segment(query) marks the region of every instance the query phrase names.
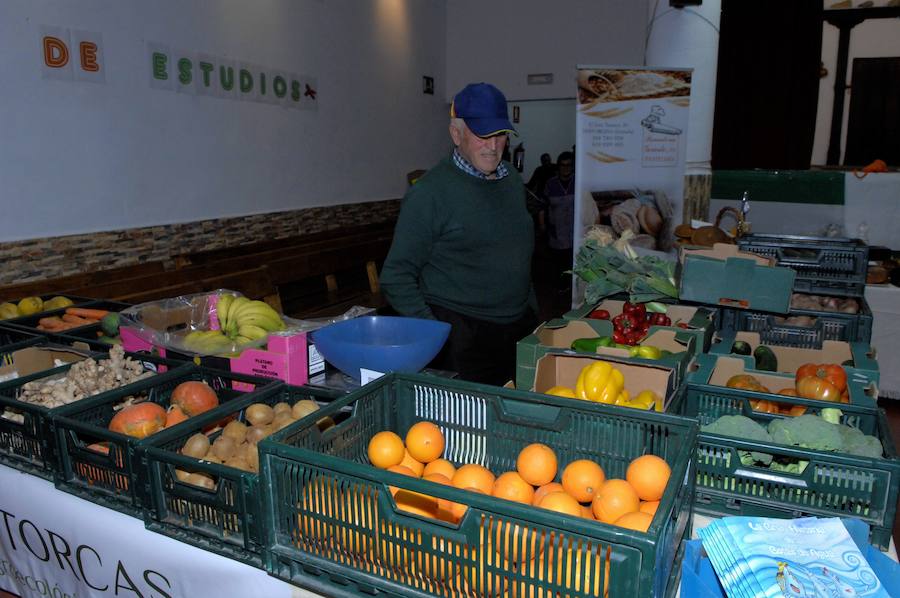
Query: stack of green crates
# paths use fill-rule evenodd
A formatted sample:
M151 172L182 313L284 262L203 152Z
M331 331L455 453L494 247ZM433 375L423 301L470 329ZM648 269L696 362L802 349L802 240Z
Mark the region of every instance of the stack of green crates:
M592 597L602 595L644 597L672 595L677 588L677 554L682 541L690 536L697 424L691 419L588 403L428 376L388 374L259 443L261 475L265 484L265 511L268 540L266 563L270 575L327 595L387 594L405 596L507 595ZM636 532L378 469L367 463L367 444L374 434L389 429L403 437L412 425L424 419L439 425L447 441L444 457L455 463L478 463L497 473L514 469L518 453L530 443L541 442L555 450L561 465L583 457L600 463L609 478L623 478L629 461L644 454L657 454L671 466L671 480L647 533ZM469 506L459 525L398 511L390 491L391 486ZM487 540L508 530L519 558L506 564ZM314 424L318 418L350 410L348 419L323 432ZM556 560L558 567L546 566L546 559Z

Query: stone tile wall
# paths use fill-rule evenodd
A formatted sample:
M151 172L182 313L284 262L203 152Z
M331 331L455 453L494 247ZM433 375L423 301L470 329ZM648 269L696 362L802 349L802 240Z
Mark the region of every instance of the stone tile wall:
M0 285L14 284L155 261L165 261L178 254L237 245L393 220L399 212L400 199L310 208L290 211L132 229L0 243Z

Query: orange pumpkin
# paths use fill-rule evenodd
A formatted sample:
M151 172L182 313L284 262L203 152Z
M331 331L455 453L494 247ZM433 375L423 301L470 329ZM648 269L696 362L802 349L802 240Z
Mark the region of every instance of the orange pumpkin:
M216 407L219 405L218 397L211 387L204 382L200 381L189 381L180 384L172 391L171 400L172 405L178 406L188 417L192 417Z
M166 423L167 415L165 409L155 403L148 401L131 405L122 409L113 417L108 426L111 431L142 439L164 428Z
M726 383L726 387L739 389L743 389L761 392L770 392L768 388L762 385L758 379L751 375L743 374L731 376Z
M165 427L167 428L187 420L188 416L178 405L171 405L167 411Z

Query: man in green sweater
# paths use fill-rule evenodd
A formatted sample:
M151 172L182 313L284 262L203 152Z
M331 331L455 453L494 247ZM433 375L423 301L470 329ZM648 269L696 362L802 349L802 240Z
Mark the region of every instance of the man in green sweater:
M527 210L523 183L517 171L501 160L509 132L515 132L508 119L506 99L498 89L486 83L470 84L456 95L451 106L449 132L455 147L451 155L437 163L409 189L402 203L392 246L380 275L381 288L393 308L403 316L438 319L453 326L446 345L432 366L457 372L462 379L500 385L513 378L515 366L515 343L536 327L536 303L531 284L531 262L534 245L533 222Z

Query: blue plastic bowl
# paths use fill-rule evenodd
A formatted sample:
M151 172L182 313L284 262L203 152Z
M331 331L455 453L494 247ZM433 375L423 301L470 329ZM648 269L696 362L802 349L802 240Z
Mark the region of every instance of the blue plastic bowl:
M415 373L425 367L440 351L447 339L451 328L449 324L435 320L400 317L378 316L364 316L331 324L312 333L313 342L324 359L343 372L356 380L360 380L360 367L384 373L393 372Z

